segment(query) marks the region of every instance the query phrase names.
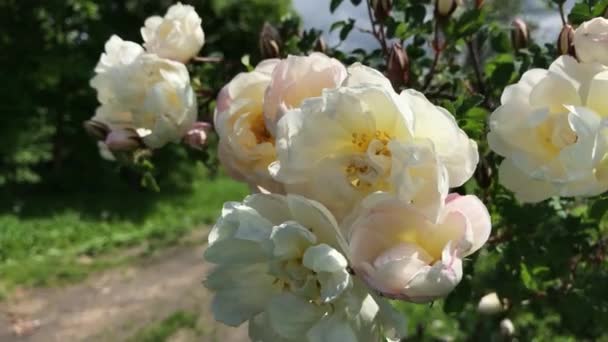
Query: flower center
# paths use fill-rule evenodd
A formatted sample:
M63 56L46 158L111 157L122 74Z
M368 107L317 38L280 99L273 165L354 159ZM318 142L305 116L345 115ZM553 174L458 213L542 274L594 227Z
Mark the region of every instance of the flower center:
M351 141L355 148L362 152L366 152L370 144L375 140L381 142L381 147L376 149L375 154L378 155L391 156L390 151L387 146L392 138L387 132L383 131L376 130L373 135L366 133L352 133L352 137Z
M559 154L562 149L575 143L579 140L577 134L572 129L569 124L567 115L560 115L546 121L537 128L537 131L541 140L542 144L551 154L555 155Z
M345 170L346 176L349 183L355 188L368 191L380 181L380 179L390 168L390 160L391 154L388 145L392 138L387 132L376 130L373 135L368 133L352 133L352 143L357 151L363 154L357 156L351 160Z
M257 115L251 122L250 128L256 139L257 144L260 144L273 141L272 137L270 133L267 129L265 125L264 119L262 115Z

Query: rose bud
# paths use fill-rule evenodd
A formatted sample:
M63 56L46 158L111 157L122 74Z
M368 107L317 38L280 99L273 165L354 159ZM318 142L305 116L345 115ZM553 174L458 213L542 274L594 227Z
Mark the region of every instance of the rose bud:
M265 22L263 27L260 33L259 38L259 46L261 54L264 59L280 57L280 52L281 38L279 33L277 29L267 22Z
M383 21L390 16L390 14L393 4L392 5L393 0L373 0L372 3L374 16L377 20L381 22Z
M512 29L511 34L512 44L513 48L517 51L524 48L528 47L529 37L529 33L527 25L524 21L518 18L512 22Z
M112 130L105 139L105 143L110 151L131 151L136 149L142 145L142 141L138 134L134 130L130 129L119 129L115 130Z
M320 35L315 42L313 50L322 53L326 53L327 47L327 46L324 40Z
M388 61L387 70L387 75L394 87L396 87L407 84L409 80L409 59L405 51L399 43L395 43L391 49Z
M506 318L507 319L503 319L500 323L500 330L502 335L507 337L510 336L514 335L515 331L515 328L513 323L510 319Z
M483 0L476 0L475 3L475 7L478 11L479 10L483 7L485 1Z
M97 140L101 141L105 139L109 132L109 127L105 124L101 122L94 120L86 120L83 125L86 132L92 137Z
M211 124L204 122L196 122L192 127L186 134L184 137L184 142L189 146L195 149L202 150L203 146L205 146L208 137L208 133L211 129Z
M459 4L459 0L436 0L435 7L435 14L440 18L447 18L452 15L453 12L455 11Z
M480 314L485 315L492 315L500 312L503 310L503 306L497 294L493 292L482 297L478 304L477 310Z
M558 51L560 55L574 55L574 30L571 25L567 24L562 29L559 35L557 45Z

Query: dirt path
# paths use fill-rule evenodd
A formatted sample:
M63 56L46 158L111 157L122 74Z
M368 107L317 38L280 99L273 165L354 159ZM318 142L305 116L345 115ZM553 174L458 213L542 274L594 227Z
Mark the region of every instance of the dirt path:
M186 310L200 313L200 319L197 325L203 328L202 336L184 338L177 336L177 340L185 340L233 342L247 341L246 328L232 329L224 327L214 322L209 312L210 295L201 284L202 279L208 268L202 261L202 255L205 245L200 243L172 248L157 255L124 268L110 270L90 277L82 283L62 288L42 289L23 291L0 305L0 309L4 316L0 321L0 341L30 342L77 341L124 341L141 329L149 325L162 320L178 310ZM30 332L21 336L15 335L15 328ZM197 241L202 241L202 237L198 236Z

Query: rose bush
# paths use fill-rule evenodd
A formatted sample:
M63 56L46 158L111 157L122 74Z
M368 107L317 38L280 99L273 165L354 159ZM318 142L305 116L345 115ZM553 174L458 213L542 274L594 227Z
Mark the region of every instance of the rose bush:
M143 38L145 47L147 52L155 54L160 57L169 59L184 63L196 56L204 44L205 37L204 32L201 26L202 20L191 5L185 5L178 3L170 7L164 17L156 16L149 17L145 22L145 26L141 28L141 34Z
M259 38L261 56L283 57L262 60L253 68L247 55L240 61L246 69L216 92L195 81L218 134L217 157L228 175L248 185L253 194L242 202L228 202L210 235L205 260L215 264L204 283L214 294L212 309L216 320L235 327L247 321L252 341L377 341L393 330L403 337L405 325L382 297L393 299L392 306L410 314L421 311L403 303L438 302L442 320L462 329L449 338L505 339L520 333L523 340L537 338L535 332L559 321L570 335L600 337L605 301L587 301L602 291L593 279L605 279L603 265L605 248L605 199L568 199L600 195L608 190L606 102L603 95L607 77L603 44L607 20L589 18L606 10L593 0L575 5L568 23L562 1L553 1L561 9L563 25L555 47L535 44L534 33L520 17L513 20L510 33L489 19L494 15L485 1L434 1L410 2L368 1L370 31L349 19L332 24L343 41L354 28L371 34L378 43L378 50L347 53L328 46L314 29L300 34L292 18L285 18L280 28L265 22ZM185 62L198 52L200 18L179 5L179 12L149 20L143 33L146 49L113 37L92 82L102 104L87 130L96 136L105 136L99 148L107 156L138 148L140 142L154 149L177 139L207 155L214 154L210 126L189 113L189 69L170 58ZM563 318L580 309L593 313L593 324L579 327ZM428 330L437 338L440 324L426 324L431 319L416 317L418 335ZM197 24L181 32L180 12ZM181 49L169 45L188 46L188 57L167 56ZM196 60L207 64L218 59L202 57ZM333 11L342 1L332 1Z

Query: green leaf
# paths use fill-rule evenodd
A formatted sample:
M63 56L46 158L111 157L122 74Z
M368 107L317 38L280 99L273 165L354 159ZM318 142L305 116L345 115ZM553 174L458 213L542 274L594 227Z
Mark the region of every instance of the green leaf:
M497 52L501 53L505 53L511 51L511 43L509 35L504 31L498 31L498 30L491 33L490 42L492 49Z
M484 13L478 10L474 9L475 10L470 10L462 14L458 19L455 25L456 29L456 34L457 38L464 38L474 34L478 32L483 25L485 20L485 16Z
M331 24L330 28L329 32L333 32L334 30L342 27L346 25L346 21L338 21Z
M160 192L160 188L156 180L152 174L151 172L147 172L142 175L141 184L141 186L146 189L156 192Z
M508 85L512 77L515 70L515 67L513 63L502 63L497 65L490 77L490 80L496 88L503 88Z
M461 117L472 108L477 106L481 104L484 100L484 96L477 94L473 95L459 98L456 105L457 109L456 110L456 116Z
M567 19L573 24L577 25L585 21L591 20L592 16L591 9L589 5L584 3L577 3L572 9Z
M538 285L537 283L530 272L527 267L524 263L520 263L520 277L524 286L529 289L534 291L538 290Z
M343 1L344 0L331 0L330 7L330 12L333 13L337 8Z
M348 36L349 34L352 30L354 26L355 21L353 19L349 19L349 22L344 25L340 31L340 33L339 35L341 40L345 40Z
M416 4L418 5L413 5L408 8L406 12L406 16L415 26L419 26L423 24L426 17L426 8L425 6L421 4Z
M395 30L394 36L400 39L406 40L405 39L409 38L409 37L411 33L409 32L408 31L408 26L407 24L402 22L398 24Z
M604 197L597 200L590 206L588 216L589 214L589 217L597 221L601 221L602 219L608 211L608 197Z

